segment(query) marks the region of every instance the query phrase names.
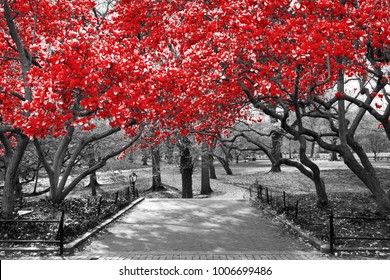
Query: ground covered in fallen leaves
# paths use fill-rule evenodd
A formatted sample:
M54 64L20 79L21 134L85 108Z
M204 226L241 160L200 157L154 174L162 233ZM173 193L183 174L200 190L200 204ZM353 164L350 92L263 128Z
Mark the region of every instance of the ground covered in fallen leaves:
M81 195L67 199L60 204L54 204L46 198L24 199L18 202L17 209L19 214L13 219L22 220L31 220L38 221L33 223L19 222L1 222L0 235L0 240L41 240L48 241L59 240L59 223L54 221L60 220L62 213L64 213L64 242L67 243L74 240L96 226L103 221L131 203L134 198L128 193L126 188L119 190L114 190L101 192L99 196ZM26 244L0 242L2 247L33 247L46 248L59 246L48 243L24 243ZM49 221L53 221L49 223L39 221Z
M258 203L260 200L263 207L271 208L275 214L283 216L301 229L325 243L329 243L330 229L330 212L334 212L334 235L337 237L349 237L352 239L347 239L335 240L335 247L347 251L336 251L336 255L345 258L382 258L386 259L390 258L390 240L371 240L371 238L376 239L386 238L390 239L390 216L379 212L375 203L373 196L367 193L335 192L337 193L329 193L330 206L326 208L318 208L316 205L316 196L313 194L287 194L286 208L284 205L283 195L277 195L273 193L274 197L268 200L263 195L262 199L258 199L255 193L255 198ZM360 240L355 238L369 238Z

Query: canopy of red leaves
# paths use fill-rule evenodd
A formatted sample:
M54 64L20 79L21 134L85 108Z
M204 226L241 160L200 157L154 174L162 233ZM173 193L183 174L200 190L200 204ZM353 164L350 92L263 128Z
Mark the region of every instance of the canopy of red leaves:
M64 135L67 125L82 126L86 131L94 128L93 119L107 119L112 127L119 126L131 134L130 120L136 119L138 124L143 123L154 127L156 139L163 139L175 130L185 135L191 130L217 132L240 118L248 118L248 101L242 90L244 86L251 91L255 99L272 103L279 98L288 100L293 95L304 100L313 95L322 95L333 86L339 70L343 68L349 76L365 74L373 69L365 62L369 44L375 51L376 67L386 70L389 63L380 59L380 54L390 50L389 1L361 1L357 7L352 0L341 6L338 1L280 0L257 1L253 0L206 1L198 0L160 1L122 1L105 17L97 17L92 11L95 6L93 1L17 0L9 3L15 25L31 64L26 81L22 80L20 57L4 16L0 18L0 48L2 65L0 79L0 109L2 122L19 129L29 136ZM31 99L25 96L26 86L32 90ZM388 81L388 70L383 76Z

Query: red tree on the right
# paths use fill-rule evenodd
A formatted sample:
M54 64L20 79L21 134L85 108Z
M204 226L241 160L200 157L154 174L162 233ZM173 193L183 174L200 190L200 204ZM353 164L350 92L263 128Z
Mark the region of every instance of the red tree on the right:
M390 55L389 2L385 1L315 1L306 0L298 1L234 1L185 1L170 19L172 32L170 38L182 63L176 66L179 74L192 84L197 83L202 90L210 86L216 100L222 100L226 104L242 101L243 96L255 107L279 121L282 128L300 142L300 161L313 176L320 204L327 204L327 198L318 167L306 155L306 140L315 141L322 148L339 153L348 167L359 177L374 195L379 208L390 211L390 197L381 183L363 148L355 137L355 133L364 115L369 112L379 121L389 136L389 95L386 89L389 82L389 59ZM328 129L321 131L307 127L304 121L310 118L324 119L328 124ZM222 110L209 113L232 115L232 110ZM203 98L199 90L196 97ZM348 114L353 108L354 114Z

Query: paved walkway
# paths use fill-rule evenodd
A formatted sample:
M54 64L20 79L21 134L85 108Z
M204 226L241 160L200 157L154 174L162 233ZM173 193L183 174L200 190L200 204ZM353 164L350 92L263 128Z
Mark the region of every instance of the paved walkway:
M263 216L261 211L251 206L248 201L243 200L173 199L146 199L110 226L101 234L78 251L70 258L83 259L327 259L325 255L319 253L300 240L292 236Z

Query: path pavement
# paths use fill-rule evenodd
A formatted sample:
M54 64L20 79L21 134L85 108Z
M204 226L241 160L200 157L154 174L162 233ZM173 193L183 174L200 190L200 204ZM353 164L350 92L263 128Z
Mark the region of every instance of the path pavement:
M83 259L327 259L325 255L319 253L305 243L289 234L279 226L274 224L262 214L261 210L251 206L247 200L171 199L146 199L110 226L102 233L78 251L70 258Z

